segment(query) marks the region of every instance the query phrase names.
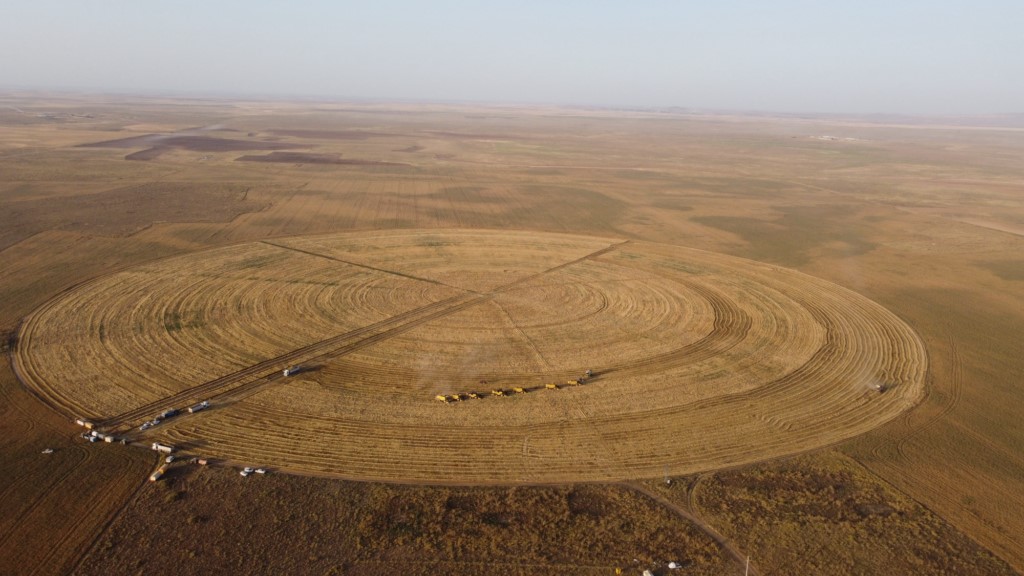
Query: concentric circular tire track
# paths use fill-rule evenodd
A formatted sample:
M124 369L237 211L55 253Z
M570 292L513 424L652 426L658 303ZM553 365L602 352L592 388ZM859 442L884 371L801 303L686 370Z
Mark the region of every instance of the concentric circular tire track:
M121 426L209 397L215 409L167 421L144 435L233 462L266 465L299 473L391 481L470 484L628 479L695 472L780 456L838 442L890 421L922 400L926 358L919 337L892 313L856 293L804 274L719 254L661 245L557 234L437 230L396 231L297 238L241 245L163 261L93 282L44 305L24 322L16 355L20 373L34 390L60 409ZM481 392L485 398L446 404L433 400L438 394ZM493 388L525 388L529 392L500 398L486 395ZM308 370L288 379L278 375L283 366L303 363ZM597 375L579 387L564 385L588 368Z

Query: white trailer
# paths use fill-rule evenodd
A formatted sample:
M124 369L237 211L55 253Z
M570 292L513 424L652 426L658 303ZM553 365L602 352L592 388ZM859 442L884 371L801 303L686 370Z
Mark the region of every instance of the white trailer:
M189 413L195 413L199 411L203 410L209 407L209 401L203 401L199 403L188 408Z
M155 451L168 454L172 453L174 451L174 447L169 445L165 445L160 443L154 442L151 447Z

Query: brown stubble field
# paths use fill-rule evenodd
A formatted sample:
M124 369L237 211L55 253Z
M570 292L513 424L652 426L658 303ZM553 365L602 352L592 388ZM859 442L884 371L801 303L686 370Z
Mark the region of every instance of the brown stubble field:
M960 122L883 124L856 119L664 114L586 110L317 103L190 101L6 94L0 113L0 325L13 349L20 320L58 295L90 280L209 248L319 234L392 230L529 230L697 248L790 268L853 290L894 312L919 335L927 353L924 399L919 406L872 432L791 461L677 479L673 486L698 486L693 498L667 493L752 557L752 567L764 573L830 573L827 558L855 573L888 571L1010 573L1024 569L1024 514L1021 406L1024 234L1024 133L1011 121ZM474 488L465 499L452 488L396 488L276 476L272 481L302 485L308 498L276 500L224 468L185 473L158 487L143 482L156 458L137 449L83 443L66 417L45 406L15 378L8 362L2 373L5 489L0 571L22 573L102 572L107 565L139 570L155 566L133 551L153 547L163 559L184 559L190 553L165 535L192 530L185 511L145 522L184 502L197 509L252 496L280 513L319 509L332 490L371 491L388 497L389 506L337 499L339 517L377 517L394 507L415 512L366 528L360 551L324 561L301 549L284 564L371 571L421 565L428 558L462 568L499 558L507 573L571 572L597 573L636 558L651 562L684 553L646 532L618 527L608 537L635 539L626 546L601 548L601 561L587 562L582 551L559 557L535 554L517 564L497 542L530 544L540 519L525 513L541 501L569 501L569 490L584 488L650 522L672 509L626 498L619 483L545 488ZM276 533L253 526L244 542L217 550L216 561L243 567L246 547L260 545ZM543 522L578 522L604 533L609 514L574 513L568 505ZM901 553L849 556L850 542L869 532ZM242 519L260 518L240 509L236 518L214 513L198 520L214 540ZM714 544L692 537L693 573L714 573ZM237 162L238 157L283 151L308 153L308 162ZM478 532L480 521L493 528L470 548L430 548L441 536L459 542ZM825 513L807 504L827 493L818 478L845 495ZM139 148L82 146L145 136ZM124 157L154 147L152 140L168 143L148 160ZM786 556L794 542L806 542L804 557ZM180 573L201 572L203 564L180 562ZM829 538L828 522L844 526L843 537ZM210 139L246 141L246 145L210 145Z
M851 292L807 276L747 260L674 246L548 233L464 230L391 230L246 243L131 268L69 291L27 316L17 336L16 371L29 387L70 418L87 417L105 431L136 440L161 439L205 457L271 464L283 472L328 474L351 479L430 483L467 483L608 481L701 471L786 455L858 435L900 415L921 401L926 361L922 342L899 318ZM213 407L197 415L179 416L144 435L131 429L154 414L205 400ZM445 407L434 398L461 392L489 397ZM280 379L278 372L293 364L311 367L305 374ZM590 367L596 376L583 385L566 385ZM495 388L523 390L507 399L490 392Z

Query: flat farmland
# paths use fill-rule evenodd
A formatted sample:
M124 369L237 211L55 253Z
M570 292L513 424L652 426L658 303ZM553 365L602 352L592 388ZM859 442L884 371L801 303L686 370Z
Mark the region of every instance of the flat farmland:
M222 569L379 573L613 574L615 568L664 570L668 559L689 559L688 573L742 573L749 553L752 573L1013 573L1024 569L1021 405L1024 242L1024 134L1014 118L938 120L703 114L677 112L386 104L195 101L44 95L4 95L0 123L0 323L7 360L0 377L6 505L0 532L0 571L43 574ZM161 483L144 481L158 460L146 447L156 440L213 460L210 469L175 461ZM127 439L128 445L84 442L77 416ZM202 400L212 408L139 431L141 422ZM266 466L273 476L241 478L241 466ZM254 563L245 550L274 550L272 562ZM483 398L442 403L435 396L472 393ZM565 384L590 369L595 375L577 387ZM298 530L308 546L281 543ZM305 370L285 379L280 370L298 364ZM180 540L195 533L210 547Z
M35 391L67 413L95 421L101 430L136 440L158 440L235 463L257 462L281 470L377 480L437 483L475 483L604 481L698 472L802 451L857 435L896 417L922 400L926 358L922 343L908 326L883 308L851 292L796 272L712 253L620 240L549 234L431 230L279 239L198 253L127 270L87 284L42 307L22 324L15 369ZM143 434L127 428L159 413L205 400L213 403L209 411L179 416ZM294 364L306 369L291 378L276 373Z

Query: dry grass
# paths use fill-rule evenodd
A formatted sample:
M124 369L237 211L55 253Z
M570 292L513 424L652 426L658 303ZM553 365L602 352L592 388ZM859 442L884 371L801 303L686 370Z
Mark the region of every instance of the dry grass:
M1011 574L1015 572L986 549L954 530L928 509L874 478L870 472L846 457L833 453L677 480L670 486L659 484L651 488L685 506L723 532L749 554L760 573L770 574Z
M130 424L208 398L214 408L198 415L182 415L135 439L161 438L211 457L358 479L467 483L614 480L693 472L783 455L837 442L891 420L921 400L925 360L923 346L908 327L881 307L839 287L793 272L721 255L672 247L570 236L434 230L317 237L241 245L162 261L96 280L47 304L23 323L16 368L36 392L71 415L87 416L120 436ZM487 393L494 387L535 389L529 394L444 405L435 401L436 394ZM551 392L542 386L580 377L589 368L598 376L581 386ZM314 368L296 377L280 378L276 373L294 363ZM230 376L257 363L261 371Z
M4 478L0 491L0 574L25 574L41 568L44 573L66 573L92 545L99 531L121 511L130 500L151 465L152 457L144 453L106 445L87 444L71 436L71 425L48 410L40 410L39 402L19 386L7 365L0 372L0 468ZM42 453L49 448L53 453Z
M145 487L134 505L113 524L79 568L82 573L113 572L126 574L161 571L172 565L176 574L203 574L235 571L250 574L307 573L340 574L545 574L614 574L614 568L655 567L673 560L687 566L687 574L722 574L737 568L709 537L635 492L620 486L588 486L493 488L431 488L345 482L275 475L244 478L227 469L172 468L170 480Z
M840 446L865 466L855 480L869 495L882 486L935 514L906 514L899 523L872 523L879 536L925 552L948 540L937 565L1000 573L1004 568L979 562L961 537L970 537L1019 570L1024 569L1024 533L1019 382L1024 373L1018 328L1024 321L1024 292L1014 265L1024 247L1020 130L1004 130L987 120L980 130L803 118L796 119L428 106L191 102L165 100L113 101L100 97L0 97L0 112L0 213L15 217L0 232L0 329L9 334L35 308L78 284L176 255L271 238L393 230L527 230L684 246L786 266L853 290L892 311L922 337L929 358L925 401L909 414ZM144 477L146 467L117 460L116 446L87 447L104 457L44 466L26 466L43 446L69 442L73 430L19 386L8 371L2 381L2 471L19 490L2 525L1 570L62 574L126 502L125 517L137 511L121 487ZM278 140L314 154L412 164L407 167L233 162L239 152L170 148L147 162L124 161L127 149L79 148L83 144L158 134L173 135L198 126L216 140ZM651 286L640 307L613 300L631 315L656 322L670 304L694 318L706 313L710 301L681 290L677 270ZM463 334L511 329L511 320L546 310L511 291L476 321L470 309L447 318ZM382 364L367 347L304 377L305 392L323 395L324 384ZM172 219L136 190L156 190L171 209L173 189L189 190L218 216L197 218L185 209ZM829 538L763 530L743 545L782 562L793 541L826 542ZM597 307L609 291L534 286L519 292ZM204 330L187 307L147 319L184 339ZM463 289L486 285L490 277L470 278L454 266L441 280ZM235 405L255 410L283 391L271 386ZM797 462L798 470L832 469L828 450ZM856 572L842 548L825 546L818 556ZM221 484L214 500L240 501L246 487ZM521 338L508 342L520 361L540 363ZM304 550L281 545L282 562L312 562ZM225 565L244 564L246 550L222 545ZM307 302L313 288L276 281L291 296ZM87 198L116 198L113 211L97 212ZM95 512L71 515L46 512L70 509L95 500ZM115 556L94 547L88 566L99 567ZM396 355L411 351L405 336L387 340ZM436 344L441 327L425 322L419 333ZM153 540L154 527L137 530L140 552ZM265 347L286 346L289 337L272 335ZM320 300L315 310L333 313L341 306ZM345 381L348 387L370 389L370 379ZM521 566L508 573L543 573L546 568ZM149 381L149 396L174 385ZM644 385L680 392L671 382L654 383ZM742 287L726 284L715 289L728 295ZM821 133L859 140L823 141ZM522 442L500 448L522 455ZM191 368L159 364L185 376ZM330 495L330 481L310 490ZM39 512L22 515L15 501ZM247 190L244 203L228 192ZM759 308L770 317L770 297ZM670 253L658 265L680 261ZM615 461L607 451L593 460ZM94 472L102 467L122 481ZM38 210L45 200L55 213Z

